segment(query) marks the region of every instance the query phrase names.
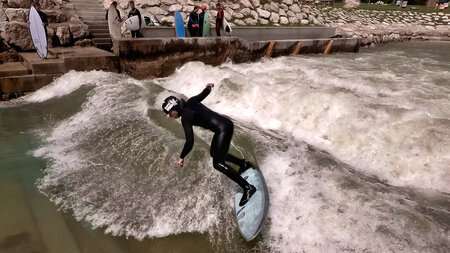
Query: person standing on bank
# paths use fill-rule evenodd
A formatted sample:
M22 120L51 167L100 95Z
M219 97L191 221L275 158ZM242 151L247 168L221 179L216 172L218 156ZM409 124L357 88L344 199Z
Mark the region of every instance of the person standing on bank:
M142 18L140 12L136 7L135 9L135 5L134 1L130 1L129 3L131 10L129 11L128 18L132 17L133 16L138 16L139 20L139 27L141 27L142 23ZM131 31L132 37L133 38L142 37L139 31L140 30L135 30L137 31Z
M229 165L224 162L227 161L240 166L240 173L253 166L242 158L242 160L228 153L233 134L234 126L233 122L229 119L211 110L201 103L210 93L215 84L209 83L201 93L185 101L172 96L167 97L162 105L162 108L165 114L174 119L181 117L181 121L183 126L186 138L185 144L178 161L178 165L182 167L185 161L185 158L193 148L194 140L193 126L199 126L215 133L211 144L210 153L213 159L213 167L224 174L240 186L244 192L239 204L241 206L247 203L256 191L255 187L247 182L244 178Z
M121 17L120 12L117 8L117 2L115 1L113 1L110 6L110 9L112 6L115 10L116 8L117 14L118 18L119 17L118 21L121 22L122 22L122 21ZM106 12L105 19L108 20L108 14L109 10L107 8Z
M203 31L204 15L205 17L207 7L206 6L202 6L201 9L202 10L200 14L199 15L199 36L203 36Z
M224 15L224 10L222 8L220 3L217 3L216 6L217 10L216 23L216 32L217 36L221 36L220 33L221 28L222 30Z
M43 23L44 28L46 36L47 37L48 37L47 28L47 27L49 24L47 16L44 12L41 11L41 7L40 3L36 3L35 6L36 10L38 13Z
M199 8L198 6L194 6L194 8L192 12L191 12L189 16L188 27L189 32L192 38L193 37L197 37L199 34L199 16L197 12L198 12Z

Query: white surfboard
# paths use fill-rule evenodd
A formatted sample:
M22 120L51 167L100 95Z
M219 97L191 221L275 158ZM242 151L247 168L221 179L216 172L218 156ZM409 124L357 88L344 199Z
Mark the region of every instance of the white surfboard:
M232 29L225 17L223 19L222 26L222 30L226 32L230 35L231 35L232 31ZM210 16L211 20L213 18L215 19L217 15L217 11L213 10L208 11L210 12Z
M245 240L250 241L254 239L259 234L267 214L269 205L269 196L267 187L261 171L253 168L249 168L240 175L251 184L255 186L257 190L248 202L240 208L239 203L243 194L243 189L236 185L236 193L234 197L234 208L238 229Z
M39 56L44 60L47 56L48 51L47 48L47 39L44 26L42 21L36 9L32 6L30 9L29 14L29 28L33 43L36 50Z
M146 25L145 19L144 16L141 15L141 26L139 26L139 17L137 16L133 16L129 18L125 21L125 26L127 30L135 31L145 27Z
M120 18L117 13L116 9L111 7L108 11L108 21L109 31L112 37L115 38L119 38L121 37L121 33L120 24L121 26Z

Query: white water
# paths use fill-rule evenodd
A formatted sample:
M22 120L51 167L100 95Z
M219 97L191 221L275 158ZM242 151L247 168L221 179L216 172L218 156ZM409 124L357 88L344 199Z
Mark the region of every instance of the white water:
M63 104L65 97L83 86L92 86L77 113L38 131L44 143L34 154L49 159L46 175L39 183L39 187L54 202L63 208L72 211L77 219L86 221L94 227L104 227L108 233L139 238L158 237L191 232L210 233L211 241L225 252L260 249L273 252L338 252L349 251L390 252L445 252L450 246L448 229L449 207L448 195L431 192L433 198L425 199L402 187L449 192L449 88L436 79L436 71L443 80L450 80L449 70L434 67L434 73L426 67L433 60L410 57L394 51L393 55L359 54L353 62L343 56L306 56L295 58L281 58L248 64L225 64L219 67L211 67L197 62L186 64L172 76L154 81L162 87L189 96L199 93L209 81L217 84L204 103L213 109L232 117L239 123L235 136L250 141L252 150L246 153L255 157L269 187L271 199L268 224L262 232L262 238L253 249L240 240L231 217L231 183L211 167L209 156L210 135L203 131L195 130L199 138L183 169L176 168L175 163L185 140L179 122L163 118L160 108L161 101L171 92L157 87L150 81L138 81L126 76L102 72L68 73L41 91L22 99L19 103L42 103L59 98ZM399 58L409 62L409 71L402 71L393 63L387 67L382 64ZM387 186L372 178L376 177L397 187ZM332 156L309 148L308 143L318 150L328 151Z

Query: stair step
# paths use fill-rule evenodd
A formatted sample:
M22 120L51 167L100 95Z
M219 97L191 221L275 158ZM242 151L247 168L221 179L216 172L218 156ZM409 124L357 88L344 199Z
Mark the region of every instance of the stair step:
M90 28L90 31L92 34L96 34L109 33L109 29L110 28L106 27L101 29L96 28L94 29L95 28Z
M93 38L93 42L94 44L103 43L111 43L111 38Z
M91 33L94 38L109 38L110 40L110 34L109 32L107 33Z
M99 24L95 24L91 25L88 24L91 31L94 30L108 30L109 32L109 28L107 24L103 25Z
M31 74L33 72L31 70L26 68L21 62L8 62L6 63L0 64L0 77L14 76L18 76L27 75Z

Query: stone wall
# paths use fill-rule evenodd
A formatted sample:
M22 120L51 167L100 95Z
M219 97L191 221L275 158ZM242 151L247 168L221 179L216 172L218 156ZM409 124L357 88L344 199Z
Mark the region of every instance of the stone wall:
M4 0L0 4L0 63L6 61L13 61L18 60L17 52L34 50L28 26L28 14L31 4L31 0ZM49 46L91 45L90 39L88 39L89 35L88 26L81 21L72 5L69 2L61 0L40 0L42 11L48 15L49 26L47 26Z

